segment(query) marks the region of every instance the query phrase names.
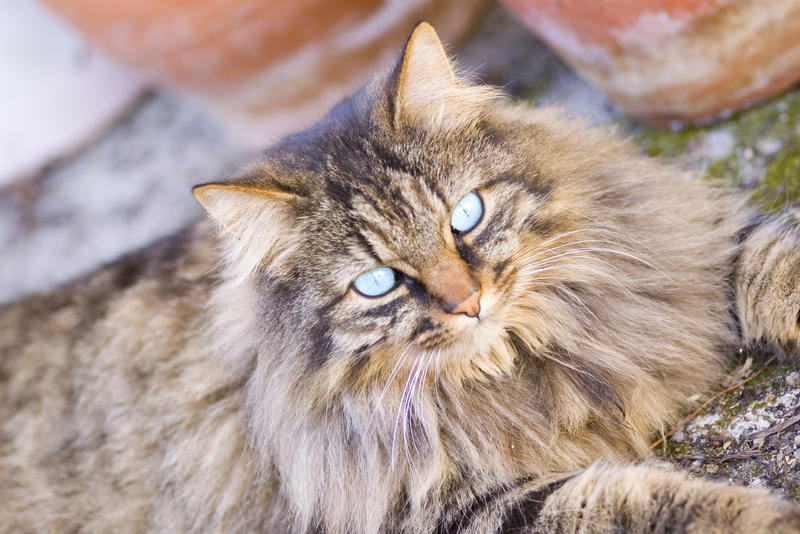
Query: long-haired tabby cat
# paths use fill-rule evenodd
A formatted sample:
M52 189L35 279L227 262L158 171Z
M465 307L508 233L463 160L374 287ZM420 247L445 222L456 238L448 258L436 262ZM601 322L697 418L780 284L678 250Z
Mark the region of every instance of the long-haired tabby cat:
M662 163L638 157L631 146L604 131L561 119L557 112L509 104L489 87L469 85L455 74L432 28L423 22L413 33L398 67L337 106L315 127L281 141L231 182L201 185L193 192L213 218L60 289L0 309L0 529L4 532L404 532L800 532L799 508L766 492L694 480L667 468L625 463L646 451L649 438L684 410L687 397L715 386L736 346L765 339L790 354L800 334L800 239L795 232L745 206L741 194L708 185Z

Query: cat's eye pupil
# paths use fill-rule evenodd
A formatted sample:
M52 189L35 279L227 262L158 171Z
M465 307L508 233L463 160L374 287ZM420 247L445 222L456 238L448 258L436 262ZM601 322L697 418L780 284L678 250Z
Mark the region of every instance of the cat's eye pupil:
M450 223L453 230L460 233L467 232L476 227L482 218L484 211L482 200L478 194L473 192L464 196L456 205L451 215Z
M368 297L375 297L383 295L394 289L397 283L397 277L394 270L388 267L381 267L369 271L361 275L355 279L354 284L355 289L361 294Z

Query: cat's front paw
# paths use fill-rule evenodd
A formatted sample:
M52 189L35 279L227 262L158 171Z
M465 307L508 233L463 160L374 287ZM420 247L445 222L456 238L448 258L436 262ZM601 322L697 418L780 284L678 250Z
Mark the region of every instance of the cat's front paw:
M590 533L619 532L646 534L654 533L695 534L800 534L800 507L765 490L731 486L704 480L690 479L686 474L659 466L620 466L596 464L565 483L546 499L535 522L528 522L534 527L525 532L571 532Z
M747 238L743 244L736 271L736 306L745 342L767 341L775 345L786 353L800 355L800 267L800 234L777 221L768 221L757 227Z
M789 501L781 499L771 494L760 492L753 494L744 507L738 498L727 501L723 498L720 502L720 511L724 515L731 518L729 530L704 530L700 524L696 532L732 532L747 534L800 534L800 506Z

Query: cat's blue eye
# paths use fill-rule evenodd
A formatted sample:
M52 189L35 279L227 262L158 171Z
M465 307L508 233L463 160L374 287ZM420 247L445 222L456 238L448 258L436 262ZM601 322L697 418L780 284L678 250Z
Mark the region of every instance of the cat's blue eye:
M484 210L483 204L480 196L473 192L463 197L456 205L452 212L450 222L453 229L459 232L468 232L477 226L483 216Z
M395 271L388 267L380 267L367 272L361 275L355 279L354 284L357 291L363 295L369 297L377 297L385 294L392 290L396 285L396 280Z

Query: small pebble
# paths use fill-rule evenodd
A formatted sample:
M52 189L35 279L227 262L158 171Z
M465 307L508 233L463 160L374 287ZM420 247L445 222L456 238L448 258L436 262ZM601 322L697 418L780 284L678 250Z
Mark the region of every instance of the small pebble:
M710 464L705 467L706 472L710 474L714 474L718 472L719 468L716 464Z
M780 396L776 399L778 404L782 405L787 408L792 409L797 403L796 393L790 392Z
M679 431L675 433L672 437L672 441L679 443L683 443L686 439L686 437L683 431L679 429Z
M794 371L787 375L785 379L787 384L792 387L796 387L800 386L800 372Z
M800 434L799 434L794 437L794 442L795 446L800 447Z

